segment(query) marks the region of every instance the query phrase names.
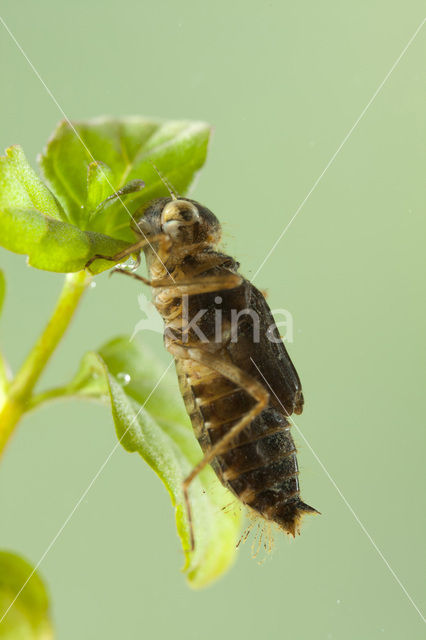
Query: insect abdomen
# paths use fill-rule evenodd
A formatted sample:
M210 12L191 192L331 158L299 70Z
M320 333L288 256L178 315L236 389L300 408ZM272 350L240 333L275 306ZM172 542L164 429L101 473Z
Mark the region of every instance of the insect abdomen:
M222 483L234 493L239 499L266 519L274 521L290 534L296 535L302 513L316 511L301 501L299 493L298 470L295 445L291 435L289 420L272 405L265 409L239 434L225 452L217 456L211 463ZM196 380L186 372L187 365L184 361L177 364L182 394L196 434L202 449L206 452L227 433L238 420L252 408L254 401L250 395L233 383L218 375Z

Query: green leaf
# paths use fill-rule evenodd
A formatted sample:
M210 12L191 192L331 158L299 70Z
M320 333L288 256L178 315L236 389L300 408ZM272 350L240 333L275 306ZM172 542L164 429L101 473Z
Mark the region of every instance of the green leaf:
M104 207L110 202L120 201L127 196L141 191L145 187L145 183L141 180L132 180L123 187L117 191L106 197L104 200L100 201L96 208L98 210Z
M74 272L84 269L89 259L96 254L113 255L125 247L125 243L102 234L88 231L83 231L72 225L42 214L32 209L2 209L0 213L0 243L4 248L17 253L27 255L29 264L40 269L56 272ZM111 267L111 262L99 260L95 262L97 272Z
M5 616L0 625L0 640L48 640L54 637L49 616L49 605L46 590L40 577L36 572L32 575L33 567L20 557L10 552L0 551L0 620ZM28 582L20 594L18 594L28 579ZM14 604L10 607L16 597Z
M54 196L35 173L28 163L21 146L16 145L6 149L6 156L0 157L0 208L31 208L39 211L54 218L66 220L66 216L59 203Z
M0 245L9 250L28 256L30 265L42 269L57 272L73 272L83 269L90 258L96 254L114 255L127 245L123 242L95 232L85 232L66 222L66 216L56 199L36 175L28 164L21 148L15 145L6 151L6 156L0 157ZM97 261L95 271L100 271L111 267L111 262Z
M195 174L205 162L211 127L201 122L177 121L164 122L138 117L127 117L122 119L102 118L85 122L61 122L51 138L39 161L46 180L66 211L71 221L81 227L90 228L87 200L87 167L93 161L105 163L110 169L106 177L111 193L118 191L128 182L136 179L144 181L147 186L137 206L157 197L168 195L167 189L152 166L153 162L183 196L192 182ZM111 235L125 239L130 242L133 238L129 229L129 211L123 205L114 222ZM103 231L97 225L96 230Z
M136 210L142 203L146 201L146 197L143 191L145 184L142 180L132 180L122 188L110 195L100 203L90 217L87 225L91 230L103 232L118 238L120 237L124 240L129 239L129 221ZM120 223L124 207L126 211L125 218L125 225L120 231Z
M182 481L202 456L201 450L195 438L178 389L176 376L166 375L156 388L164 370L138 341L130 342L126 336L109 342L96 353L87 354L77 377L67 388L69 393L102 398L109 394L117 435L122 446L129 452L137 452L159 476L168 491L175 510L176 525L185 555L185 570L190 585L196 588L206 586L227 570L234 560L241 522L241 513L232 495L223 487L210 467L206 468L190 487L190 497L195 535L195 550L191 552L188 526L182 491ZM85 390L85 380L89 386ZM135 508L140 508L139 501Z
M98 207L99 203L106 199L113 191L111 184L113 177L113 172L105 163L97 161L89 163L87 177L87 200L86 205L89 212L93 211Z
M60 272L81 270L90 258L99 253L111 256L134 243L135 238L130 226L131 217L140 206L157 197L167 195L168 191L153 165L158 167L181 195L185 194L197 172L205 162L211 127L204 123L183 121L162 122L136 117L117 119L106 118L71 124L62 121L38 160L53 194L30 167L20 147L12 146L0 160L0 245L12 251L28 255L30 265L42 269ZM113 261L98 261L91 268L92 274L113 267Z

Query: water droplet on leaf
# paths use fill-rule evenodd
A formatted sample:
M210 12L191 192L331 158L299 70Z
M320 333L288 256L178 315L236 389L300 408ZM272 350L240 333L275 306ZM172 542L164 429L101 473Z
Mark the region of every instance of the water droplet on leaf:
M130 383L131 377L128 373L120 372L119 372L116 377L122 386L125 386Z

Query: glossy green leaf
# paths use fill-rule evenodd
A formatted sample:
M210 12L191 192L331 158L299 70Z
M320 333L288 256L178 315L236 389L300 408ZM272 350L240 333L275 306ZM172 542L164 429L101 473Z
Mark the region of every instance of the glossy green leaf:
M129 452L137 452L151 467L161 479L169 493L175 512L177 529L185 555L185 570L189 583L196 588L206 586L226 571L234 560L241 522L241 513L232 495L221 485L212 469L208 467L193 483L190 490L190 496L196 543L194 552L190 551L189 532L182 492L182 481L202 456L201 450L195 438L179 392L174 372L164 375L164 369L136 339L131 343L126 336L112 341L100 349L98 353L90 353L84 359L81 370L73 383L67 387L67 393L104 397L109 394L118 438L122 446ZM141 508L139 500L135 508Z
M49 614L49 605L47 593L42 581L36 571L32 576L33 569L30 564L15 554L0 550L0 621L0 640L49 640L53 638L53 634ZM19 592L28 579L28 582L20 594Z
M57 272L75 272L83 269L90 258L96 254L114 255L126 245L122 242L105 235L93 232L83 231L68 223L44 215L34 209L2 209L0 213L0 244L5 248L16 253L28 255L28 264L37 268ZM97 260L96 265L97 272L112 267L110 262Z
M168 195L167 189L153 167L152 162L164 174L181 195L185 194L197 172L205 162L210 131L210 127L206 123L182 121L165 122L138 117L127 117L122 119L102 118L86 122L60 123L39 159L44 176L73 223L85 228L90 228L87 206L87 168L92 161L103 162L109 169L106 177L110 190L110 194L124 187L127 182L137 179L144 181L147 186L138 205L157 197ZM121 205L120 214L114 222L111 235L131 241L132 237L129 227L129 211ZM96 230L103 231L97 225Z

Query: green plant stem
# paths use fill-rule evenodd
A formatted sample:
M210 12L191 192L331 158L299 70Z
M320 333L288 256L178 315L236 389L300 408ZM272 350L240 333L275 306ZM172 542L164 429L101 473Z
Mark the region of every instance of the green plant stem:
M35 385L52 354L63 336L73 316L81 297L91 280L91 276L84 271L66 275L64 285L53 313L47 325L29 354L23 365L10 384L5 401L0 411L0 456L3 451L21 417L26 410Z
M29 400L27 404L27 411L31 411L40 406L53 400L58 399L65 399L70 397L69 391L67 386L63 386L50 389L46 391L33 395Z

